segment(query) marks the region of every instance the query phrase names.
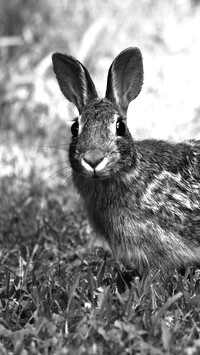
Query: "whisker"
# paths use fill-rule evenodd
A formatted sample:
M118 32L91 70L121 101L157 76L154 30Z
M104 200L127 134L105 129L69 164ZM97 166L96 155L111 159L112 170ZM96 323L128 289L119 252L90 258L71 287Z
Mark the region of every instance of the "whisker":
M67 143L63 144L55 145L43 145L35 147L37 149L45 150L46 149L56 149L65 150L66 152L66 149L63 149L63 147L68 148L69 146L69 144Z
M56 148L64 146L65 146L69 145L66 143L65 144L51 145L47 145L41 146L39 147L46 148Z
M47 166L49 167L46 168L50 169L56 166L63 164L69 164L65 166L67 167L71 167L70 166L69 160L64 160L66 161L61 161L54 163L53 163Z
M62 168L49 175L49 176L38 183L38 186L40 186L49 179L55 176L60 172L64 171L68 169L69 172L70 170L68 166L66 166Z
M72 174L70 174L67 178L66 176L61 178L60 181L60 183L63 179L64 181L63 185L67 187L68 186L73 183L72 176Z
M72 171L73 170L69 169L66 174L55 181L55 184L61 183L63 180L63 186L65 186L69 185L73 183L72 178Z
M30 150L31 151L35 153L39 153L40 151L40 153L53 152L54 155L56 151L64 152L68 152L68 148L69 146L70 145L66 144L64 149L64 145L62 146L36 146L32 146Z
M58 178L53 181L53 185L57 185L55 186L61 185L65 186L65 180L64 179L66 178L62 177L60 177ZM64 181L62 184L63 179Z
M66 154L66 151L60 151L58 152L54 152L51 157L54 157L56 161L56 157L58 160L59 163L59 159L64 159L68 158Z

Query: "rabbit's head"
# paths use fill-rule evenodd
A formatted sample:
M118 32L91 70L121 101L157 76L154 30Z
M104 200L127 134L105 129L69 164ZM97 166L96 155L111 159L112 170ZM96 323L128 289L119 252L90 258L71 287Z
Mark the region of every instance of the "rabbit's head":
M121 172L130 170L136 162L136 153L131 135L127 127L127 111L129 103L136 98L141 89L143 81L143 65L141 51L137 48L128 48L120 53L115 59L111 65L108 74L106 94L104 99L98 98L94 84L87 69L81 63L71 56L59 53L53 54L53 65L60 88L66 98L76 106L79 112L79 116L71 126L72 138L69 151L69 157L73 172L87 178L99 178L104 179L113 176L119 176Z

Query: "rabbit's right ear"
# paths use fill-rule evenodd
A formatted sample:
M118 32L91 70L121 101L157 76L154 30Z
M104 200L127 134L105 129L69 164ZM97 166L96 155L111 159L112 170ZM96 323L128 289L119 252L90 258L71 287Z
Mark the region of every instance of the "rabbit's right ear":
M98 96L93 82L87 69L77 60L71 56L60 53L55 53L52 55L53 67L54 71L56 75L60 88L65 97L71 102L75 104L80 114L87 103Z
M115 59L111 65L108 74L106 94L106 98L117 105L121 109L122 113L126 115L129 103L136 98L140 91L142 87L143 81L143 64L141 52L138 48L127 48L118 55Z

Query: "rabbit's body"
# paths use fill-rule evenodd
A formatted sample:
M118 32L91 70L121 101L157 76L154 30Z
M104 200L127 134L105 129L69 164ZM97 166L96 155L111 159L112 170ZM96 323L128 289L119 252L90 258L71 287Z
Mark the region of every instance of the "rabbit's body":
M96 179L90 180L86 177L73 172L74 183L85 203L89 218L98 236L107 242L116 259L120 261L128 268L134 267L140 272L148 267L165 269L197 264L200 260L200 176L196 176L197 166L200 172L200 147L189 143L174 145L159 141L148 140L134 143L137 152L138 158L123 177L123 182L119 176L101 180ZM182 149L183 155L175 159L172 153L179 154ZM193 149L199 151L195 157ZM147 161L151 172L151 177L147 166ZM174 165L172 169L171 159L173 159ZM152 155L154 148L156 153ZM164 153L165 160L163 160L163 151Z
M139 94L142 83L142 76L141 57L137 49L128 49L120 54L113 63L109 71L106 98L101 100L97 96L95 89L87 71L82 65L72 57L56 54L59 58L54 59L54 67L61 89L69 100L75 103L81 114L72 127L73 138L69 150L69 159L72 167L73 181L85 204L89 218L99 238L106 242L116 259L120 261L128 268L135 268L140 272L148 268L160 268L165 271L172 268L176 268L200 263L200 141L193 140L182 143L174 144L163 141L152 140L134 141L126 125L126 112L128 103ZM118 71L123 73L124 80L129 82L120 92L118 86L122 77ZM73 91L64 77L68 69L69 82L73 87ZM134 78L129 78L128 73L131 68L134 72ZM74 84L76 76L82 77L78 85Z

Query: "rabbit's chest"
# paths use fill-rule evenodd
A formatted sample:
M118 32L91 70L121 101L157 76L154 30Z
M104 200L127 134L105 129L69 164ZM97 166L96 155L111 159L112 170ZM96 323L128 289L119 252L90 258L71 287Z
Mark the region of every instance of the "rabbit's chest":
M134 228L134 221L136 222L140 221L143 216L142 211L138 208L137 197L132 193L130 196L130 191L125 192L121 192L114 188L107 191L105 188L100 194L98 190L98 192L94 193L86 199L85 199L88 215L97 232L104 236L108 238L111 234L115 234L116 237L123 234L127 234L127 232L132 233Z

